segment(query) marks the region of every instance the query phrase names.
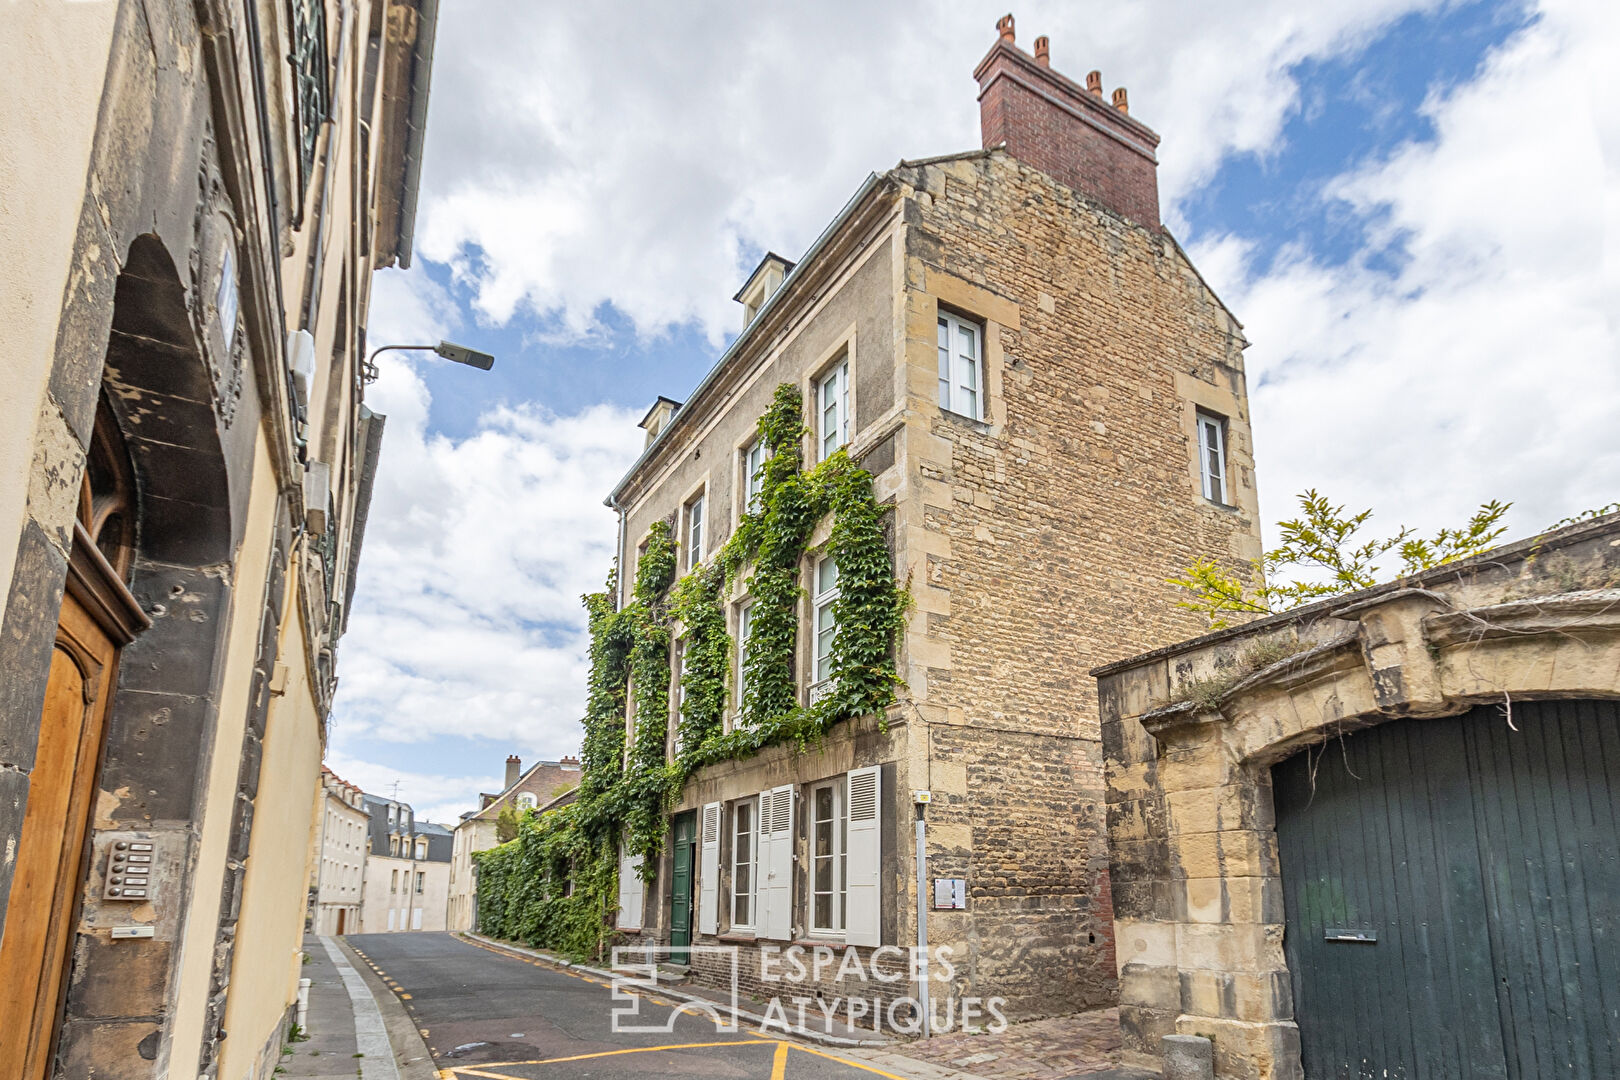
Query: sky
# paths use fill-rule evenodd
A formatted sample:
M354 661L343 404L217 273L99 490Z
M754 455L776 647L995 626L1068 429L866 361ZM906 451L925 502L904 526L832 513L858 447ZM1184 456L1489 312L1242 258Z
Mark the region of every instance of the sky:
M582 593L599 588L612 562L615 520L602 501L643 445L636 422L658 394L684 400L741 326L734 292L767 248L796 259L873 170L980 145L973 67L991 45L1006 4L834 0L812 5L464 0L441 6L412 269L378 274L368 332L372 345L457 340L498 356L488 374L419 354L385 353L366 400L389 419L351 621L341 651L328 764L371 792L398 792L425 818L450 822L498 786L509 752L529 762L578 752L586 670ZM1015 7L1019 44L1049 35L1053 67L1077 78L1100 68L1107 89L1127 85L1133 114L1161 134L1159 177L1165 222L1243 325L1262 514L1268 523L1290 515L1296 494L1311 486L1390 527L1455 525L1486 499L1508 500L1514 537L1620 497L1620 5L1606 0L1440 3L1423 0L1161 0L1079 5L1071 0Z

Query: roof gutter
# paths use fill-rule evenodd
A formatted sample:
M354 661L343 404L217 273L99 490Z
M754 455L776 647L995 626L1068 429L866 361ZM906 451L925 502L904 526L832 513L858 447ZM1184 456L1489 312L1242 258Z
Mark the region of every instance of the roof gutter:
M852 216L857 208L882 181L880 174L874 172L869 174L858 190L800 258L775 292L727 349L688 398L685 406L677 412L646 448L604 501L609 508L619 509L618 500L641 467L652 459L672 430L733 359L752 338L750 331L765 321L764 316L773 311L792 283L805 272L833 236L837 234Z
M413 93L407 125L407 141L404 182L401 193L400 224L396 252L399 267L406 270L410 267L431 80L431 75L439 5L438 0L421 0L419 28L414 48L413 82L420 84Z

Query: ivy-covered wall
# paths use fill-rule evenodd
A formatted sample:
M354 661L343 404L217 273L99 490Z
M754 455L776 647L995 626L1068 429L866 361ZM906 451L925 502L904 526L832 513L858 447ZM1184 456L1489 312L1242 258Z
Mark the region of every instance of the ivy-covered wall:
M589 616L591 662L579 795L574 805L525 820L515 840L477 855L479 925L484 932L579 956L599 955L607 941L617 902L618 843L643 856L642 873L651 878L664 844L669 810L694 771L713 762L747 757L776 742L812 745L835 724L857 716L882 714L896 696L895 644L909 599L897 582L871 475L841 451L807 471L802 458L807 436L798 388L783 383L757 428L768 451L758 503L742 515L737 529L715 558L677 580L676 546L668 519L655 523L639 559L628 603L615 611L616 579L584 600ZM826 551L840 571L829 691L810 706L801 705L794 660L798 644L804 558L812 533L831 515ZM737 580L745 578L753 622L742 660L746 689L729 733L723 722L735 676L724 604ZM681 684L684 706L673 755L668 754L672 642L680 631L686 662ZM626 747L626 712L633 719Z

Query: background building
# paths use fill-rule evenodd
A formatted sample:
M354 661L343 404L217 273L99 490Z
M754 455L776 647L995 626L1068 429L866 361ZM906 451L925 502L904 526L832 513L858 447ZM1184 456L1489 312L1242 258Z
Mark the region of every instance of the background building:
M360 925L351 933L369 933L422 930L439 931L446 929L452 842L451 831L440 825L417 821L409 804L367 795L362 797L369 817Z
M472 854L496 846L498 819L503 809L510 807L520 811L548 808L558 796L577 788L580 778L580 763L577 757L564 756L560 761L540 761L524 773L519 756L510 755L505 762L505 786L499 794L480 793L480 810L463 814L454 831L450 880L448 929L467 930L473 927L476 905L476 882L471 863Z
M316 801L315 827L316 833L312 863L313 908L310 928L317 934L344 934L358 929L368 838L369 817L359 788L340 779L323 766Z
M809 430L792 446L809 470L843 450L872 476L897 579L914 600L896 644L901 698L886 713L842 721L806 751L789 740L697 770L682 791L649 896L637 855L620 865L620 928L684 957L687 944L807 942L863 952L915 941L918 916L912 792L926 789L928 941L955 949L958 976L933 997L1005 996L1010 1016L1054 1014L1113 1001L1116 977L1099 714L1084 672L1108 657L1197 631L1200 619L1173 606L1165 581L1206 551L1241 567L1261 550L1240 328L1158 219L1154 135L1093 72L1082 86L1052 69L1044 37L1031 55L1017 48L1011 18L977 69L985 149L911 162L870 178L797 265L769 255L741 292L745 329L683 405L665 399L648 414L649 446L609 499L622 516L619 607L629 602L637 556L665 526L677 542L678 576L709 565L758 495L763 454L758 423L781 391L793 396ZM831 555L836 518L815 525L800 559L792 663L796 701L808 707L829 691L842 569ZM732 643L729 726L743 697L740 658L755 624L746 566L721 598ZM681 727L683 625L672 625L668 730ZM638 747L643 718L629 716L625 744Z
M362 401L372 270L409 261L436 6L433 0L298 0L279 6L228 0L112 0L95 4L10 4L0 39L0 141L7 162L0 172L0 315L9 336L0 363L0 835L7 854L0 873L0 1076L244 1077L270 1074L297 987L310 867L313 802L335 672L383 425ZM113 940L111 927L139 926L151 937Z

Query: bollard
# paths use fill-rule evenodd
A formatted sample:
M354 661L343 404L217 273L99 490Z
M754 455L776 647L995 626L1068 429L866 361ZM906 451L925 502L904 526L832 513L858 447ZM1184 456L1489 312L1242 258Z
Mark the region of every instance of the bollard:
M1190 1035L1168 1035L1161 1038L1161 1047L1163 1058L1163 1080L1214 1080L1213 1043L1206 1037Z
M299 979L299 986L297 996L296 1023L307 1038L308 1032L308 1011L310 991L312 981L307 978Z

